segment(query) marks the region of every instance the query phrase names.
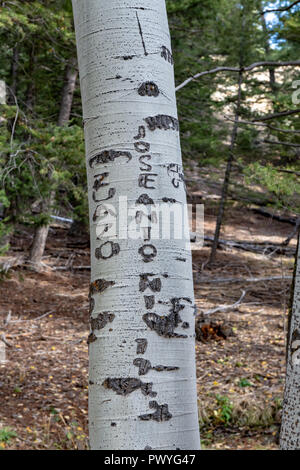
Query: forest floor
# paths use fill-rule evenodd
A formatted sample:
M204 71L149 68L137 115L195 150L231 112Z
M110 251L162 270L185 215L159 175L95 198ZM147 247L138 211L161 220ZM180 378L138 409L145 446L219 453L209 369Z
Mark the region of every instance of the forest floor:
M89 270L74 270L75 266L89 266L89 249L69 235L65 228L52 226L50 232L44 262L49 268L38 274L20 266L10 270L0 283L0 333L6 333L6 362L0 365L0 449L87 449L88 353L87 339L89 327L88 300ZM203 449L277 449L285 369L286 317L291 281L285 277L292 276L294 257L259 254L232 248L219 250L215 264L206 267L209 251L208 246L193 250L193 260L196 300L199 314L221 305L232 305L244 295L240 305L206 317L214 323L203 329L205 333L196 344L197 374L200 420ZM255 213L249 208L232 205L228 211L221 237L228 240L261 241L280 243L291 233L292 226ZM26 253L31 242L30 233L22 229L13 238L9 256ZM208 202L205 206L205 235L213 235L216 211L216 206ZM255 282L211 282L225 278L249 279L275 276L280 279ZM225 324L231 334L225 338L217 335L214 325ZM53 270L53 266L70 267L64 271ZM295 237L289 247L296 248ZM8 324L4 324L9 312L11 312Z

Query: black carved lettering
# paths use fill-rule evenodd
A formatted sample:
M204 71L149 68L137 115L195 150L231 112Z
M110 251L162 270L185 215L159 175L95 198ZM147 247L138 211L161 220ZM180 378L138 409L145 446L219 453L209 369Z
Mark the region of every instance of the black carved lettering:
M138 252L143 258L143 260L145 263L152 262L157 255L157 250L155 246L150 244L146 244L148 245L143 245L138 251Z
M185 305L182 305L180 301L184 300L190 303L192 301L188 298L174 298L170 300L172 305L170 312L168 316L159 315L155 313L150 313L143 315L143 319L146 324L150 329L154 331L160 336L168 337L184 338L188 337L186 335L178 334L174 331L182 322L179 312L185 308ZM184 328L187 328L186 323Z
M149 151L150 149L150 144L148 142L140 141L135 143L134 144L135 150L140 153L145 153Z
M143 187L147 189L155 189L155 187L153 186L149 186L150 183L155 182L155 179L151 178L151 176L155 177L159 175L152 173L147 173L145 174L141 174L138 181L139 187Z
M152 170L152 165L148 164L145 161L144 163L144 159L151 160L151 155L143 155L139 157L139 162L145 167L140 166L140 170L143 171L147 171L147 172Z
M92 196L93 196L94 203L95 201L96 203L108 200L114 197L116 193L116 188L110 188L108 192L108 196L106 198L102 199L96 199L96 192L94 191Z
M143 338L139 338L135 340L137 344L137 349L136 353L139 354L145 354L146 350L147 350L147 346L148 344L147 339Z
M113 313L109 312L105 312L98 314L96 318L92 318L90 319L91 329L92 331L97 330L103 329L107 324L113 322L115 316Z
M139 288L140 292L144 292L145 290L149 288L150 289L154 292L160 292L162 286L160 278L156 278L152 280L149 279L150 276L154 276L154 274L149 273L151 274L146 273L148 274L142 274L140 275L140 279Z
M109 173L107 172L97 175L95 175L95 179L96 178L94 182L93 189L95 189L95 191L98 191L100 187L106 186L110 183L103 183L104 179L108 177L109 175Z
M144 296L145 305L147 310L151 310L154 307L155 303L155 296L153 295L149 296Z
M144 119L148 126L149 130L154 131L157 129L164 130L170 130L179 131L179 123L178 119L168 115L157 115L155 116L150 116Z
M114 162L115 159L125 157L128 163L132 158L132 155L128 152L124 151L106 150L89 159L89 165L92 169L95 165L106 163Z
M142 138L145 138L146 134L146 131L144 126L139 126L138 133L138 135L133 138L136 140L138 140Z
M108 259L114 256L119 254L120 250L120 247L118 243L113 243L115 242L108 241L95 250L95 257L98 259Z

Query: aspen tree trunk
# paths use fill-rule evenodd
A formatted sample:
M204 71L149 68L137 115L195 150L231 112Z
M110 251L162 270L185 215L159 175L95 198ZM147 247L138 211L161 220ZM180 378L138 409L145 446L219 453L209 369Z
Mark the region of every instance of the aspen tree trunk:
M168 208L178 202L181 209L187 201L183 180L170 36L164 0L73 0L73 5L84 116L90 213L92 283L90 291L91 309L91 333L89 337L90 373L89 411L90 443L92 449L200 449L196 392L194 318L195 314L190 246L182 238L170 240L152 237L159 205ZM116 238L104 238L105 229L101 230L101 215L107 211L108 204L118 207L119 198L127 199L134 208L129 230L125 229L126 210L116 210L116 223L120 228ZM152 210L148 218L151 222L143 237L136 239L129 237L142 214L147 213L150 206Z
M271 49L269 41L268 27L266 21L264 13L263 15L262 13L261 17L264 35L265 37L265 43L264 47L266 55L266 58L268 61L271 50ZM269 79L270 87L273 93L276 94L276 92L277 94L275 69L271 67L269 69ZM263 3L262 1L261 9L263 10Z
M11 66L11 84L8 95L8 104L15 105L15 101L17 92L18 68L19 68L19 51L18 46L13 47L13 52Z
M235 120L231 136L231 141L229 151L229 155L227 161L224 179L222 189L220 202L217 216L215 232L209 260L210 264L214 263L216 255L219 242L220 234L224 216L225 208L227 200L230 181L232 167L234 160L234 149L238 133L239 118L241 109L242 95L242 90L243 74L242 70L239 74L238 85L238 96L236 109L235 116Z
M75 90L77 77L78 73L77 68L77 61L74 57L66 67L65 74L64 86L62 92L62 96L59 116L58 121L58 126L63 126L69 123L73 99L74 92Z
M69 123L72 106L74 92L75 90L77 77L78 73L76 67L77 62L75 58L72 58L71 63L66 66L64 84L62 92L60 110L58 120L58 126L63 126ZM45 249L50 225L44 225L36 228L32 245L30 251L29 260L34 266L35 270L39 270L41 266L41 262ZM49 214L55 199L55 191L51 191L49 199L45 205Z
M300 245L298 236L298 245L297 256L294 275L292 299L289 321L289 332L287 358L287 364L286 383L284 400L280 443L282 450L300 450Z

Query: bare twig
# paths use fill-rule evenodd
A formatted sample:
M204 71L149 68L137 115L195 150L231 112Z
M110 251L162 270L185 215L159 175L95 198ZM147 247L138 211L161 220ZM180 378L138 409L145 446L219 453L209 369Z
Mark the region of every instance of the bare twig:
M5 334L3 334L5 333L1 334L0 338L0 342L1 340L6 346L11 347L12 347L12 344L6 340Z
M269 139L265 139L261 141L256 141L256 143L265 143L273 145L279 145L292 147L296 148L300 148L300 144L296 144L288 142L277 141L267 140Z
M24 322L37 321L55 312L55 310L50 310L52 311L47 312L44 314L38 317L32 318L33 319L19 320L12 320L11 323L19 323Z
M298 108L294 110L288 110L281 112L268 115L253 119L253 122L265 121L274 119L300 113L300 108Z
M275 9L271 9L263 11L260 12L260 15L262 15L273 12L282 12L287 11L291 9L295 6L300 3L300 0L296 0L291 4L285 7Z
M293 238L298 232L300 227L300 217L299 217L296 222L295 227L288 237L286 239L282 244L282 246L288 246L290 242Z
M269 129L273 130L283 133L285 133L300 134L300 131L298 130L284 129L273 126L268 124L249 121L239 120L239 125L243 125L242 124L255 126L266 127ZM229 116L224 115L225 119L230 121L234 123L234 119Z
M251 71L256 68L261 67L277 67L296 66L300 66L300 61L277 62L275 61L259 61L261 62L256 62L246 67L237 68L235 67L229 67L225 66L219 67L206 71L200 72L189 78L176 87L176 92L191 82L201 77L209 74L213 74L225 71L234 72L238 73Z
M203 315L208 315L213 314L218 312L222 312L235 309L238 305L240 305L242 301L246 294L246 291L242 291L242 294L239 300L233 304L231 305L225 305L219 306L213 309L202 312Z

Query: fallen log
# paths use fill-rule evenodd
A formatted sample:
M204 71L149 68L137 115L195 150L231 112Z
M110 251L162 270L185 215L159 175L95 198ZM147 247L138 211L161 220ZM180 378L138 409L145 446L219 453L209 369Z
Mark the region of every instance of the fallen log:
M297 221L297 217L289 217L281 216L277 214L271 213L263 209L259 208L252 208L251 210L256 213L264 216L281 222L286 223L293 225L296 225Z
M288 247L282 244L272 244L267 242L263 242L253 243L241 241L236 241L219 239L218 246L220 247L224 246L230 248L234 248L261 254L266 255L277 255L294 256L296 250ZM209 247L213 241L213 237L209 236L205 236L204 241L209 243L204 244Z
M263 282L267 282L275 280L292 280L294 276L270 276L272 277L250 278L213 278L197 277L195 282L204 284L209 283L217 283L215 284L222 283L250 283Z

